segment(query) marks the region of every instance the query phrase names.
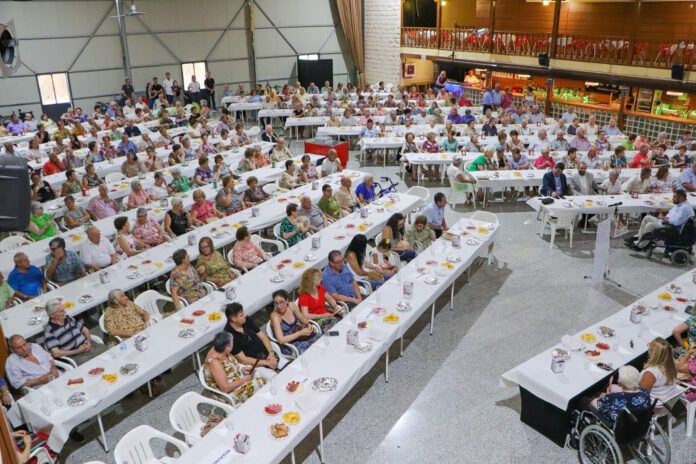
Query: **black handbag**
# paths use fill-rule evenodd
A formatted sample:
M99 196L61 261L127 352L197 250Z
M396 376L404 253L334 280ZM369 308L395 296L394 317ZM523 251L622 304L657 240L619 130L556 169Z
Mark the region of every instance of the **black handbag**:
M554 203L555 200L551 197L545 197L540 200L542 204L547 205L553 203Z

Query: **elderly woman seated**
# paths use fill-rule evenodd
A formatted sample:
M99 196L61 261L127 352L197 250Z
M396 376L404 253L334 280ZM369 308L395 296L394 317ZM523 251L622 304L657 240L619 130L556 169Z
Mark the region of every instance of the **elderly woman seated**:
M196 268L200 277L220 287L228 283L237 276L232 270L231 266L219 251L215 250L211 237L202 237L199 242L199 256L196 263Z
M64 202L67 210L63 217L63 222L66 227L70 229L83 226L91 220L89 214L84 207L77 205L75 199L72 195L65 196Z
M248 188L244 193L242 197L243 202L248 206L253 206L263 202L267 200L269 196L258 184L258 179L254 176L249 176L246 181Z
M194 203L191 207L190 212L190 216L195 225L203 225L207 223L215 221L224 216L215 206L212 201L206 199L205 193L202 190L198 189L193 192L193 197Z
M104 315L104 326L109 335L124 338L128 338L140 332L146 328L150 320L150 315L144 310L131 301L123 290L117 289L112 289L108 295L108 305Z
M242 403L252 396L269 380L264 376L260 375L262 368L255 369L249 366L241 366L232 354L233 347L233 335L227 332L219 332L214 338L212 346L206 356L204 364L204 377L206 384L210 387L233 397L237 403Z
M280 222L280 232L282 239L286 241L289 246L293 246L301 241L304 234L308 231L306 223L300 216L297 204L293 203L289 203L286 208L286 217Z
M288 190L296 188L299 184L298 180L296 176L296 170L294 161L290 159L290 160L285 161L285 170L282 174L278 182L278 185L280 188Z
M43 205L37 201L31 202L31 211L29 219L28 232L32 240L36 241L56 236L58 227L53 218L53 215L44 212Z
M679 377L687 382L690 388L685 393L686 398L690 401L696 401L696 345L692 345L683 355L681 355L677 361L677 370Z
M165 240L165 234L162 225L150 217L148 215L148 209L141 207L137 209L136 218L136 223L132 231L133 235L147 246L152 247L162 244Z
M138 180L132 180L131 183L131 192L128 197L127 201L127 205L128 209L131 209L143 206L147 204L151 201L148 195L143 188L141 182Z
M205 296L208 292L203 285L198 273L191 264L191 261L185 249L179 249L173 253L173 261L175 266L170 275L170 286L171 294L174 305L177 311L182 307L180 299L184 299L190 304Z
M233 247L233 263L240 268L248 270L254 268L268 259L268 256L259 246L252 242L251 235L246 226L243 226L236 231L236 241Z
M619 369L618 385L614 384L609 385L606 391L601 393L598 397L591 400L591 405L606 419L613 424L621 411L626 407L630 410L641 410L651 407L650 393L639 385L640 379L640 375L636 368L629 366L624 366Z
M172 208L166 213L164 221L164 230L172 238L182 235L189 231L193 227L194 222L189 212L184 209L182 200L178 198L173 198L171 201Z

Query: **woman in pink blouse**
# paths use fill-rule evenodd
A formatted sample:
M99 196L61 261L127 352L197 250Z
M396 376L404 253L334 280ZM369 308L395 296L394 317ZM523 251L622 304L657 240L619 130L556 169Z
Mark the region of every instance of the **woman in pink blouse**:
M153 247L162 244L165 240L163 227L153 219L148 216L148 210L141 206L137 211L136 223L132 231L133 235L147 245Z
M196 225L202 225L216 220L223 217L222 213L218 211L211 201L206 199L205 193L202 190L198 189L193 192L194 203L191 207L190 214Z
M144 206L150 202L150 199L148 195L144 190L139 180L133 180L131 183L131 192L129 196L127 201L128 209L132 209L138 207Z
M268 257L262 249L251 241L251 236L247 228L243 226L237 230L236 237L237 240L233 247L233 261L235 266L248 270L253 268L265 261Z

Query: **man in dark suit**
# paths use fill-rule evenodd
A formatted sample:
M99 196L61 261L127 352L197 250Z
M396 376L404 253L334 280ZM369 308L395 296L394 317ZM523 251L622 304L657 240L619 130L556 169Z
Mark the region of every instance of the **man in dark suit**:
M565 167L563 163L559 161L551 171L546 173L543 177L543 184L540 192L542 195L551 196L554 198L562 197L570 194L570 192L566 177L563 173Z

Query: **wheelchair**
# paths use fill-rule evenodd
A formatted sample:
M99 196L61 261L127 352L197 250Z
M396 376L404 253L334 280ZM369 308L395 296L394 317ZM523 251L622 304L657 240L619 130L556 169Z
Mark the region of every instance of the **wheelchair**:
M583 464L624 464L624 451L631 455L636 462L643 464L669 464L671 459L671 452L669 438L653 415L655 402L648 409L632 411L625 408L621 411L613 424L595 409L578 411L574 411L574 425L569 436L569 446L578 450L578 460Z
M663 248L663 256L669 258L672 264L679 266L683 266L692 263L691 257L693 253L693 247L696 242L696 216L692 216L684 225L681 231L678 235L656 233L649 238L649 243L645 251L649 260L656 248Z

